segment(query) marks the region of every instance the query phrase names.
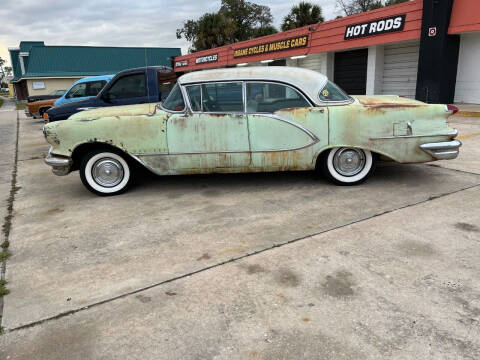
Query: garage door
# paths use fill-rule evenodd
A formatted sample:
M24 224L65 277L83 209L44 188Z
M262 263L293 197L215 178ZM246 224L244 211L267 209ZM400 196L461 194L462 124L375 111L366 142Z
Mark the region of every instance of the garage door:
M418 67L419 49L419 41L405 43L385 46L384 51L384 63L383 82L382 93L388 95L398 95L410 98L415 98Z
M339 52L335 53L334 68L334 82L349 94L354 95L366 95L366 89L367 68L368 54L368 49L362 49L353 51Z
M297 63L299 67L306 68L314 71L321 72L325 54L321 53L316 53L314 54L310 54L305 58L302 59L298 59L298 63Z
M461 37L459 57L455 93L455 102L471 103L480 104L480 71L478 71L480 55L480 33L474 33L470 34L462 34Z

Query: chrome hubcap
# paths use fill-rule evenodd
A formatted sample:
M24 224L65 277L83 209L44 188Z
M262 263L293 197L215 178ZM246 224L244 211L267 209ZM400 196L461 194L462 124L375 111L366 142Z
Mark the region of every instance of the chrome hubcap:
M124 176L124 172L123 167L120 162L115 159L109 158L104 158L99 160L93 165L92 170L92 176L95 182L100 185L104 187L113 187L119 184L122 180Z
M333 163L335 170L340 174L344 176L355 176L364 169L365 163L365 155L363 151L359 149L347 148L341 148L336 152L334 156Z

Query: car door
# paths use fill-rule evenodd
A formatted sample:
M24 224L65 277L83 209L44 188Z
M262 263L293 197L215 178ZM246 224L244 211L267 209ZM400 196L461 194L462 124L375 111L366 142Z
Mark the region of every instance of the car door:
M112 84L102 96L106 106L113 106L137 104L145 103L149 102L148 92L145 71L140 73L135 73L126 75L119 78Z
M250 154L247 117L244 112L243 89L243 82L221 82L190 85L185 88L185 95L188 96L192 112L172 115L167 121L167 138L169 155L175 157L175 169L196 169L200 172L206 172L218 170L228 172L228 169L247 168L250 164ZM180 87L176 85L172 92L180 91ZM169 106L170 95L163 105Z
M328 143L328 110L315 108L314 116L312 112L313 108L309 101L297 90L285 84L266 82L256 82L252 81L246 83L246 106L249 128L249 138L252 155L252 168L266 171L285 170L298 170L311 168L315 150L313 145L320 141L318 133L326 134L321 140L324 144ZM312 128L318 130L313 133Z

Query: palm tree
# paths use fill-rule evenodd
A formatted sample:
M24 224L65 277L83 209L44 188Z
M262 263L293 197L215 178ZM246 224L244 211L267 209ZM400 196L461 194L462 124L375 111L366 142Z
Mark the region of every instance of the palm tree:
M286 16L285 16L281 27L283 31L289 30L308 25L323 22L324 20L320 6L307 2L302 1L297 5L292 7L290 13Z

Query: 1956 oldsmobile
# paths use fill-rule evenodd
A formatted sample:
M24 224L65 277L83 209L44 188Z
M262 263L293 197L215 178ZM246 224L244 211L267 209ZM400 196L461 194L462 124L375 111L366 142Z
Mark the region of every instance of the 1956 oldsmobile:
M455 139L457 131L448 127L447 119L456 108L445 105L432 105L396 96L349 96L322 74L302 68L282 67L251 67L208 70L182 75L164 103L143 104L94 109L75 114L65 121L47 124L44 128L45 138L52 146L44 162L53 167L53 174L64 175L79 169L81 179L87 189L98 195L114 195L125 191L131 182L136 164L140 164L159 175L191 174L221 172L229 173L304 170L318 170L335 183L343 185L359 184L370 175L378 158L404 163L418 163L457 157L461 143Z

